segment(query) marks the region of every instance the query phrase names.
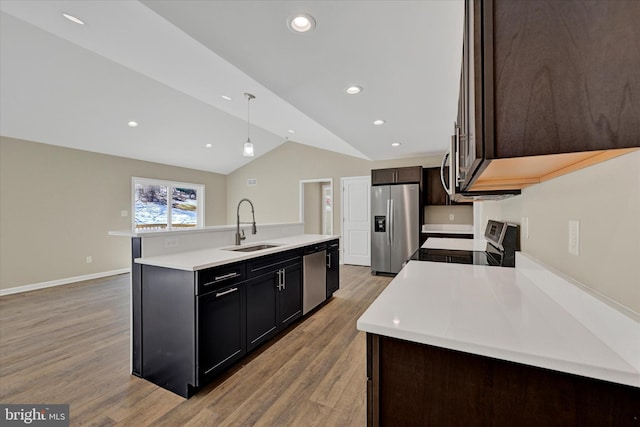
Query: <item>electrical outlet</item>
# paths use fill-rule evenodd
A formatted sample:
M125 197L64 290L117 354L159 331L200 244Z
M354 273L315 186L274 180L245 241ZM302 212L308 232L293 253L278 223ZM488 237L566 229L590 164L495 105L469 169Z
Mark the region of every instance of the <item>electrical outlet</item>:
M570 220L569 222L568 251L570 255L579 256L579 221L575 220Z
M178 245L178 239L176 238L167 238L169 239L165 239L165 248L170 248L177 247Z
M449 215L449 219L450 221L454 221L455 217L453 213L450 213Z
M92 262L92 256L87 256L86 258L86 262L87 264L91 264Z
M522 236L526 239L530 238L529 237L529 222L528 217L522 217L521 222L521 228Z

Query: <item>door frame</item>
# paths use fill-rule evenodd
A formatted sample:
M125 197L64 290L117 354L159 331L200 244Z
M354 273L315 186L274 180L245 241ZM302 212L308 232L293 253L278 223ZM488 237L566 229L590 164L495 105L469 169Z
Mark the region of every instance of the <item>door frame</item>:
M304 185L308 183L327 183L331 187L332 197L332 206L331 229L331 235L335 234L335 226L333 218L333 206L335 206L335 191L333 183L333 178L318 178L316 179L309 179L299 180L299 222L304 224Z

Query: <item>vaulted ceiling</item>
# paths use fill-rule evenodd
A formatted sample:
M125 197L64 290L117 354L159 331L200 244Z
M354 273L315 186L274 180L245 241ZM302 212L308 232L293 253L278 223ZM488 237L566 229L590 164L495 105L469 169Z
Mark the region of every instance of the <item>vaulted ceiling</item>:
M1 1L0 37L0 133L5 136L227 174L252 160L242 156L242 146L249 133L258 157L289 140L353 156L377 160L441 153L446 150L457 107L462 37L463 0L371 1L213 1L209 0L77 1ZM307 33L297 33L288 28L287 20L299 12L313 16L317 26ZM345 94L346 86L359 85L363 91L357 95ZM75 24L62 16L63 12L81 19L85 25ZM256 95L249 106L243 93ZM379 127L372 123L377 119L386 121ZM137 128L126 125L136 120Z

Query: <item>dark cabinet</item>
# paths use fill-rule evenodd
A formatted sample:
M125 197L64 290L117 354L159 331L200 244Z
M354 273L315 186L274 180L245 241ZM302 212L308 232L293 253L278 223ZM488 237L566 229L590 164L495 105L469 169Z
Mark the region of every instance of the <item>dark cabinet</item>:
M277 307L278 295L278 291L276 284L278 275L274 271L250 280L247 283L247 349L250 351L256 347L261 343L271 338L277 333L278 325Z
M449 204L449 197L442 184L440 174L440 168L424 168L425 181L424 186L426 194L425 201L426 199L426 205L445 205Z
M472 205L472 202L457 202L453 201L443 187L440 174L440 168L436 167L432 168L424 168L423 178L425 195L424 200L426 201L426 205ZM444 168L445 181L448 185L448 175L449 167Z
M235 363L246 354L271 338L302 316L303 300L303 247L270 255L255 257L248 260L197 271L188 271L133 263L135 268L132 277L133 310L132 349L132 373L184 397L189 397L218 374ZM338 240L334 240L336 274L338 261ZM135 254L141 253L139 245Z
M202 384L205 378L211 376L224 369L243 356L246 352L246 322L245 283L239 283L219 289L197 298L198 340L198 385Z
M572 426L631 426L636 424L639 414L640 389L633 387L468 353L367 333L367 426L374 426Z
M329 299L339 288L339 244L337 239L328 243L326 257L327 261L326 268L326 295Z
M247 273L250 278L247 283L247 351L252 350L265 341L273 337L282 329L302 315L302 252L297 250L260 258L247 262Z
M371 171L371 184L374 185L399 184L406 183L421 183L422 177L422 166L416 166L414 167L393 168L383 169L375 169Z
M553 1L466 0L460 108L457 125L457 153L463 190L477 190L519 188L601 161L640 146L640 103L632 101L640 98L640 57L637 53L637 26L640 19L640 2L633 0L584 2L579 0Z
M278 319L280 328L284 328L295 320L301 317L302 313L302 261L290 264L281 270L280 278L282 280L278 288Z

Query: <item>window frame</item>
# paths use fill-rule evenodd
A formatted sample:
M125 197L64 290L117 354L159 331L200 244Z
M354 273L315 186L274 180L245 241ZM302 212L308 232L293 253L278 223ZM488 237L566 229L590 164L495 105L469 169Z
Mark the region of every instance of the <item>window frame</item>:
M177 230L200 229L205 227L205 185L201 184L173 181L139 177L132 177L131 182L131 227L132 231L137 232L172 231ZM145 185L149 185L164 186L168 188L167 194L172 196L174 188L183 188L194 189L196 192L197 209L196 207L196 225L191 227L174 227L172 223L172 204L168 202L167 211L167 227L159 230L150 229L146 230L144 228L136 229L136 184Z

